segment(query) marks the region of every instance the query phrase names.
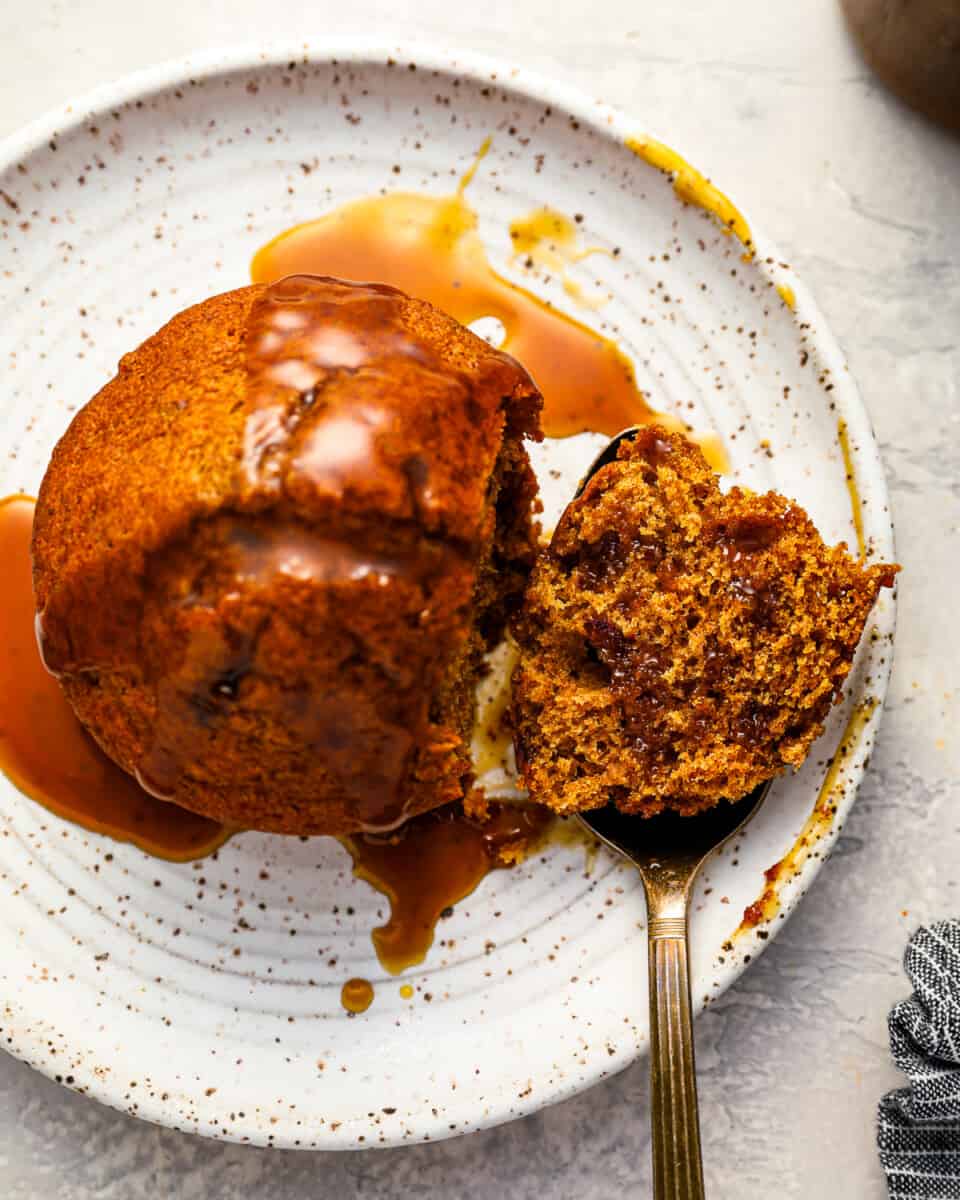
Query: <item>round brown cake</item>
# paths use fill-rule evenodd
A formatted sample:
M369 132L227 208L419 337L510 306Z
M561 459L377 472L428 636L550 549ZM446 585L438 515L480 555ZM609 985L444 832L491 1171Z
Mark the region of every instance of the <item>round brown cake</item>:
M474 716L474 688L484 650L496 640L518 600L535 554L536 486L522 438L538 436L539 393L522 367L434 308L385 286L299 276L217 296L183 312L121 362L118 374L76 417L54 452L38 498L33 540L34 580L42 652L80 719L107 754L158 796L236 827L307 835L389 827L411 815L463 797L471 782L469 746Z
M515 627L522 653L514 678L514 730L518 761L531 798L565 813L614 803L624 811L650 816L668 808L690 815L726 799L738 799L772 776L802 762L840 691L879 588L892 585L896 567L854 562L843 545L827 548L804 510L782 496L733 488L725 495L700 451L681 437L650 426L620 445L617 458L597 472L561 518L548 551L539 559Z

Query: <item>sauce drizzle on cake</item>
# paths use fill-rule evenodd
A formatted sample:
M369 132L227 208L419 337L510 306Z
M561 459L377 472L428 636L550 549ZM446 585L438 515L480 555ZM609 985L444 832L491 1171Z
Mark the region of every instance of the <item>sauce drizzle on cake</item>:
M465 190L476 168L476 162L452 194L440 195L397 191L346 203L315 220L300 224L280 234L257 253L250 268L254 282L271 283L305 272L362 281L377 279L428 301L467 325L484 318L497 318L506 332L499 348L524 363L544 397L541 425L546 436L562 438L590 430L611 436L629 425L655 422L682 430L681 421L653 411L638 388L632 363L615 342L501 275L493 268L480 236L478 216L466 199ZM719 445L710 444L715 457L723 455Z

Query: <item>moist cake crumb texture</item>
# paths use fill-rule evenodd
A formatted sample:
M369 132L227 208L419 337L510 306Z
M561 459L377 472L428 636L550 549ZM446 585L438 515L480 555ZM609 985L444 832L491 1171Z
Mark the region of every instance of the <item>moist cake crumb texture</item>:
M892 585L897 566L858 564L843 546L827 547L803 509L784 497L734 488L724 494L698 448L657 427L647 427L620 447L618 459L599 470L564 515L535 569L514 629L522 652L514 677L513 721L518 764L532 799L564 813L615 803L625 811L651 816L668 807L688 815L747 793L763 781L801 764L840 693L879 588Z

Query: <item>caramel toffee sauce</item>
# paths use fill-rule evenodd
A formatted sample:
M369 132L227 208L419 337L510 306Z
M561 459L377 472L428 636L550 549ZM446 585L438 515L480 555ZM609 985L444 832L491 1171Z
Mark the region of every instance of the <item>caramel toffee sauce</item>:
M506 330L500 348L518 359L533 377L544 396L542 424L546 436L563 437L590 430L611 436L629 425L658 421L679 425L675 419L653 412L638 389L632 365L615 342L496 273L489 261L478 232L478 217L463 193L473 173L471 168L454 194L443 196L399 192L352 201L323 216L282 233L257 253L250 268L254 282L269 283L303 272L359 281L378 280L430 302L468 326L481 318L497 318Z
M471 820L457 804L417 817L393 835L356 835L342 840L354 860L354 874L382 892L390 900L391 914L387 924L373 931L373 941L381 964L394 975L423 961L433 941L436 924L446 910L472 892L491 870L509 865L516 853L525 853L545 836L553 820L549 811L532 805L490 804L486 820Z
M55 678L44 669L37 646L31 573L30 544L34 507L34 499L16 494L0 502L0 559L5 565L5 597L0 609L0 767L19 789L51 811L90 830L127 841L156 856L179 862L204 856L220 846L232 832L221 825L151 796L101 752L77 721Z

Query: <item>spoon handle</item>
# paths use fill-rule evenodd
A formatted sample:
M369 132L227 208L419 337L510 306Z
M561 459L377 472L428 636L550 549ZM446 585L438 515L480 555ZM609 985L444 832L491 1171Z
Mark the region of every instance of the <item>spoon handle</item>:
M703 1200L704 1195L691 1008L686 903L656 903L664 898L652 895L648 889L649 920L648 929L651 1052L652 1143L655 1200Z

